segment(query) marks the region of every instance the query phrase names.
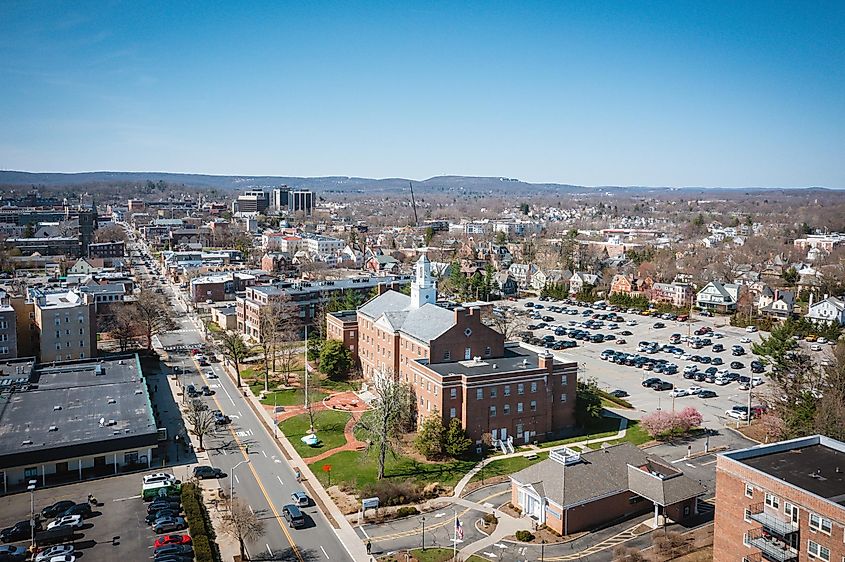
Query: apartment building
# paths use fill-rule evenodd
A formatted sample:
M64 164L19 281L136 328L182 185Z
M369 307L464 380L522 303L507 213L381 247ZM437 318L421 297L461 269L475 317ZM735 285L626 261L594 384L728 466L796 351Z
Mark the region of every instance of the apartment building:
M409 276L375 276L371 277L359 277L328 281L310 282L300 280L275 283L271 285L259 285L247 287L244 296L236 296L237 322L238 330L252 340L261 341L261 314L266 307L275 303L286 302L296 307L296 315L301 326L313 324L322 307L335 299L342 301L346 291L356 294L361 301L367 298L374 292L383 291L389 287L397 289L411 281Z
M10 296L4 291L0 289L0 360L13 358L17 357L17 336L16 313L11 304Z
M97 353L96 341L97 327L94 298L90 295L77 293L72 291L48 292L34 288L29 294L33 304L31 321L35 328L39 361L43 363L76 359L85 359L95 357Z
M845 443L822 436L816 435L724 453L718 456L716 471L716 505L714 535L714 561L756 562L764 560L781 562L818 560L824 562L842 562L845 558Z

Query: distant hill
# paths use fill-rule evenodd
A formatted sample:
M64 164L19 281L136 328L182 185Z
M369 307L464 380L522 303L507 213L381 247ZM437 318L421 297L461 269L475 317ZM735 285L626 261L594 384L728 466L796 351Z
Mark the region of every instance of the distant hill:
M17 171L0 171L0 186L67 186L88 184L131 183L141 184L150 181L154 182L163 181L169 184L213 188L238 191L250 188L267 188L285 185L295 188L310 189L319 192L392 192L407 189L410 180L402 178L377 179L339 176L319 177L257 176L227 176L154 172L122 172L36 173ZM671 188L656 186L609 186L589 187L552 183L530 183L510 178L467 176L438 176L420 181L413 180L414 189L421 193L442 191L489 192L551 192L562 193L624 191L630 194L636 193L663 192ZM771 188L747 187L721 191L744 191ZM718 188L688 187L684 191L704 191Z

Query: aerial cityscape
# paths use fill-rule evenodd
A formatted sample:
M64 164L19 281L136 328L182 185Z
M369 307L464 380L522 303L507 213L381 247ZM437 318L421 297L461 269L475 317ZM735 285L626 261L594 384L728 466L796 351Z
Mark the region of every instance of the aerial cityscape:
M830 2L644 3L166 3L13 1L0 5L0 457L0 562L242 562L251 561L472 562L776 562L845 562L845 74L845 5Z

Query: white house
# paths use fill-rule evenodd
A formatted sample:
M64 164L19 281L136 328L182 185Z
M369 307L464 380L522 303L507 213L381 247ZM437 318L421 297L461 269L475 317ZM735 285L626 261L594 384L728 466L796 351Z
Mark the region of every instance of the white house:
M508 268L508 272L517 282L520 288L527 288L531 285L532 277L537 271L537 267L532 264L524 264L514 263Z
M540 291L548 284L554 284L567 283L573 274L567 270L555 270L538 270L533 276L531 282L531 287L535 290Z
M735 284L724 284L718 281L711 281L700 291L696 294L696 303L699 307L718 311L724 313L734 312L738 306L739 296L742 286Z
M809 310L805 317L810 320L818 322L829 322L833 321L837 322L841 325L845 325L845 301L839 298L833 297L826 297L825 299L810 305Z
M583 272L576 272L571 277L569 281L570 285L569 294L574 295L582 291L586 285L596 286L600 280L600 276Z

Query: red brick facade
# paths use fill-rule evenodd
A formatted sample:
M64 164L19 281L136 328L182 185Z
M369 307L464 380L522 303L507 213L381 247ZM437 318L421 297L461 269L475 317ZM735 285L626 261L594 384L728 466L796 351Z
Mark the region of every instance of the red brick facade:
M760 560L761 549L746 542L746 536L754 537L762 534L776 537L797 550L793 559L802 562L813 560L841 562L845 559L845 507L747 465L740 461L722 455L718 458L716 472L716 503L714 535L714 560L725 561ZM760 514L772 521L794 525L788 534L780 535L769 526L753 519L754 514ZM825 466L823 470L833 472L837 467ZM819 549L814 556L809 553L809 548ZM816 466L806 466L807 472L813 471ZM816 524L811 527L811 514ZM796 453L796 462L800 462L800 455Z

